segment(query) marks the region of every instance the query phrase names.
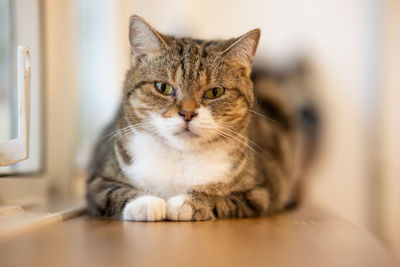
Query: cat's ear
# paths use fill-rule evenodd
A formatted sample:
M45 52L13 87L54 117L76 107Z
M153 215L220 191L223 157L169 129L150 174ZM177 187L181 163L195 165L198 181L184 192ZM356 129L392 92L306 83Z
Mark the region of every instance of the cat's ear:
M134 65L138 63L145 57L154 55L160 52L163 48L168 46L164 37L159 33L141 17L134 14L130 19L129 24L129 36L131 55L132 64Z
M245 34L240 37L229 42L228 47L223 52L226 56L231 58L233 60L238 61L246 67L251 67L252 62L259 42L261 32L260 29L255 29Z

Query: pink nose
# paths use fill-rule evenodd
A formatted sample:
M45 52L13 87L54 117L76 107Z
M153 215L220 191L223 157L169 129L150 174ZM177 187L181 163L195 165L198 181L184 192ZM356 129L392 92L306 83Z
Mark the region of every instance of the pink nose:
M197 113L193 111L180 110L182 111L179 111L179 115L183 117L185 121L189 122L189 121L193 120L191 119L197 115Z

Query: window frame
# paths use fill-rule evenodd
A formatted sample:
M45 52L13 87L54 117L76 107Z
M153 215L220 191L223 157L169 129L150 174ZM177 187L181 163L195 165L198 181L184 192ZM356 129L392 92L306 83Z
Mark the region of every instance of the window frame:
M22 0L11 1L12 23L12 42L14 48L12 52L13 63L12 65L14 75L13 79L16 81L17 59L17 47L20 45L27 45L31 48L32 70L31 88L30 119L30 130L29 155L28 159L11 165L7 167L2 167L0 174L0 186L1 180L5 177L42 177L45 172L45 128L44 106L45 99L43 85L43 65L44 61L42 57L43 53L42 30L43 26L42 13L43 1L39 0L35 0L27 2ZM12 85L16 88L18 86L15 81ZM26 16L28 12L33 15Z
M35 85L40 92L36 103L39 104L37 108L39 114L37 118L33 119L31 115L31 133L32 131L32 125L36 122L37 134L36 136L38 144L37 148L30 146L30 158L33 152L39 157L36 168L28 171L20 170L4 172L0 173L0 204L6 205L9 204L19 204L28 205L42 203L47 199L48 182L46 178L46 170L45 166L46 160L45 154L46 148L46 131L45 104L44 72L45 68L43 28L44 24L43 15L44 0L35 0L28 3L37 10L36 15L31 16L26 22L17 21L16 14L23 14L22 7L26 7L26 2L20 0L18 1L12 1L13 9L13 43L15 47L29 43L34 44L32 51L38 62L32 62L32 68L36 68L34 77L32 74L32 84L36 79ZM38 34L32 34L22 40L16 32L32 31ZM16 62L12 65L16 68ZM39 151L33 151L39 147ZM17 59L16 54L13 58ZM31 105L31 114L33 110Z
M78 145L79 130L77 122L79 113L78 74L72 66L76 65L76 43L78 32L76 25L77 13L75 1L67 1L35 0L38 8L39 32L38 36L40 55L40 73L41 103L40 107L41 113L40 133L41 143L41 168L34 172L0 174L0 205L7 204L16 204L29 202L33 203L44 202L48 199L70 201L81 200L83 195L82 189L85 181L85 173L73 167Z

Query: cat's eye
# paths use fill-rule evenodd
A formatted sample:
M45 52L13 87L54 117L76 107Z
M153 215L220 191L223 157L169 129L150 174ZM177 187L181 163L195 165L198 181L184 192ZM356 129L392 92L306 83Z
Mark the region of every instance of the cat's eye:
M220 97L224 94L225 90L224 88L220 87L217 87L210 89L205 92L204 94L204 98L211 99L215 99Z
M164 95L168 96L173 95L175 90L174 89L172 86L166 83L162 82L155 82L155 84L154 85L158 92L159 92Z

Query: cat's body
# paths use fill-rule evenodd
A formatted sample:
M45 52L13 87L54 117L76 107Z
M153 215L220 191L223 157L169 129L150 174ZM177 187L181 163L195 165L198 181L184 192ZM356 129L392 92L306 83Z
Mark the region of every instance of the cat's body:
M305 149L295 110L281 91L260 81L255 88L261 104L254 107L253 83L250 78L251 64L259 38L259 31L255 30L239 38L225 41L206 41L191 39L182 39L161 35L139 17L132 17L130 35L133 67L128 71L124 87L124 99L117 117L108 128L97 146L88 181L87 197L89 210L92 214L131 220L154 221L166 219L175 220L203 220L226 217L246 217L269 213L281 210L297 199L297 191L304 164L303 156Z

